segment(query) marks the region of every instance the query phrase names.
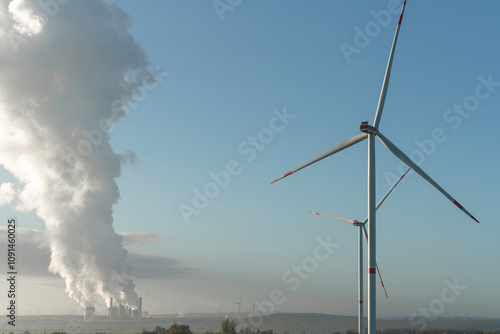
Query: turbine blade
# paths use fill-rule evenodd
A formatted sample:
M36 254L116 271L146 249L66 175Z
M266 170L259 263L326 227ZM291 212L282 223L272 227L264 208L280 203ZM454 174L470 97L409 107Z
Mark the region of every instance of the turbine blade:
M404 163L411 168L426 180L438 190L447 198L466 214L478 223L480 222L473 216L449 194L431 178L415 163L398 148L384 136L380 132L376 134L378 137L385 146Z
M376 208L377 209L379 208L388 196L392 191L404 177L411 169L411 167L410 167L390 189L377 205Z
M398 184L406 175L411 169L411 167L410 167L390 189L385 195L379 202L376 206L376 210L378 210L378 209L386 199L392 191ZM363 226L368 221L368 217L366 217L364 221L362 222Z
M330 218L341 221L353 224L355 221L355 220L339 217L328 215L323 214L311 211L308 212L310 213L321 216Z
M347 140L332 148L324 153L304 164L294 169L283 175L271 182L271 184L302 169L314 163L351 146L358 143L367 138L368 135L365 133L363 133Z
M376 267L377 273L381 283L381 285L383 289L387 299L388 297L388 295L384 284L381 276L379 268L377 262L375 263ZM366 243L368 244L368 234L366 230L366 225L362 225L363 230Z
M377 262L376 264L375 262L377 273L379 277L381 284L382 287L386 296L387 299L388 297L388 295L382 278L380 272Z
M386 70L382 88L377 109L376 114L374 121L373 126L378 129L382 113L384 106L388 88L391 71L396 45L400 29L405 8L406 4L406 0L405 0L403 5L401 11L398 23L396 29L393 41L389 58Z
M366 225L363 225L363 230L365 238L365 241L368 245L368 234L366 229Z

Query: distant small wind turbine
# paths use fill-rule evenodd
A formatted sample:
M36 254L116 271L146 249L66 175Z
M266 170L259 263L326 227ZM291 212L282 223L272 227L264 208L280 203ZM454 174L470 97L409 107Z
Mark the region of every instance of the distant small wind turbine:
M255 308L256 306L255 299L253 299L252 310L253 310L253 314L255 314Z
M396 45L406 5L406 0L405 0L402 6L393 41L388 61L373 125L369 125L368 122L362 122L359 129L363 133L348 139L315 158L275 179L273 183L298 171L327 157L350 147L368 138L368 252L368 272L369 276L368 293L368 334L376 334L376 279L375 275L376 271L376 200L375 149L375 138L377 138L383 143L386 148L405 164L410 167L453 203L457 207L479 224L479 221L472 215L447 192L428 175L413 161L386 137L379 130L380 122L386 98Z
M354 226L358 226L358 295L358 333L363 333L364 328L363 319L363 233L366 242L368 243L368 237L365 225L368 219L368 217L362 222L355 220L333 216L323 214L311 211L309 211L310 213L321 216L353 224ZM375 209L378 209L393 190L410 170L412 168L408 168L408 169L397 181L390 189L377 205ZM387 298L388 297L377 263L376 265L377 271L382 287Z
M238 304L238 317L240 317L240 313L242 308L241 305L241 304L243 300L242 298L240 301L241 302L236 302L234 303Z

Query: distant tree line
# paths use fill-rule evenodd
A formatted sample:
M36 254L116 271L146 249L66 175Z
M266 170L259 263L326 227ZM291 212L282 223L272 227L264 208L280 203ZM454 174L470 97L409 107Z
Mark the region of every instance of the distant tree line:
M469 329L433 329L419 330L404 328L397 329L377 330L376 334L497 334L496 330L489 331ZM227 319L221 322L221 327L220 332L216 333L208 331L203 334L275 334L272 329L268 330L252 329L249 327L242 329L238 332L236 329L236 323L232 320ZM153 332L144 332L141 334L193 334L188 325L181 325L173 324L168 330L162 329L164 331L160 331L158 326ZM358 331L348 330L345 334L358 334ZM344 334L339 332L334 332L331 334ZM288 334L286 331L282 334ZM304 331L302 334L306 334Z
M253 330L248 327L239 331L239 333L236 329L236 323L232 320L227 319L221 322L221 327L220 332L216 333L208 331L203 334L274 334L272 330L266 330L262 331L258 329L259 330ZM141 334L194 334L190 329L188 325L180 325L175 323L167 329L157 326L153 331L142 330ZM62 333L52 333L55 334L64 334Z
M167 329L158 326L157 325L153 331L150 331L142 330L141 334L193 334L188 325L181 324L181 325L175 323L172 325Z

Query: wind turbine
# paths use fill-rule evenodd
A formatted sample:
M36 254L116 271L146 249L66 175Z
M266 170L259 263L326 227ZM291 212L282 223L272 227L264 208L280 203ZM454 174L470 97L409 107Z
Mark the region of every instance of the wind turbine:
M241 304L243 299L241 299L240 302L236 302L234 303L238 304L238 317L240 317L241 308Z
M377 108L374 121L372 126L365 122L361 123L360 130L362 133L347 140L332 148L326 152L293 170L288 172L272 182L273 183L333 154L337 153L368 138L368 271L369 275L368 294L368 334L376 334L376 280L375 276L376 268L376 223L375 196L376 192L375 171L375 137L377 137L392 153L426 180L465 213L474 220L479 223L479 221L473 216L447 192L431 178L415 163L381 133L378 129L386 97L396 44L399 33L406 4L406 0L403 4L397 25L391 49Z
M311 211L309 211L310 213L321 216L353 224L353 226L358 226L358 333L362 334L364 329L363 320L363 234L365 239L368 244L368 237L367 232L365 227L368 217L362 222L355 220L323 214ZM376 211L379 208L392 191L399 183L410 170L412 168L408 168L408 169L397 181L389 190L376 206ZM376 264L376 268L382 287L387 299L388 297L377 263Z
M256 306L255 299L253 299L252 310L253 308L253 314L255 314L255 308Z

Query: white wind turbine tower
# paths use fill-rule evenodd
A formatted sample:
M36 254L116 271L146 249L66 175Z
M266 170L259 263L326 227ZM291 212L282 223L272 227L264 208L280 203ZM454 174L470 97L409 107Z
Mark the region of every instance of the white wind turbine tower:
M241 305L241 304L243 300L242 298L239 302L235 302L237 305L238 303L238 317L240 317L240 313L242 308Z
M321 216L353 224L353 226L358 226L358 333L362 334L364 330L363 317L363 236L364 234L365 241L368 242L368 237L365 225L368 219L368 217L362 222L355 220L323 214L311 211L309 211L310 213ZM380 207L392 191L399 183L409 171L412 168L408 168L408 169L397 181L389 190L376 206L376 211ZM382 287L387 298L388 296L377 263L376 264L376 268Z
M417 165L378 130L379 125L387 93L388 86L395 48L406 4L406 0L402 7L391 49L373 126L369 125L368 122L363 122L360 127L361 134L347 140L332 148L319 156L295 169L288 172L272 182L273 183L293 173L333 154L343 150L368 138L368 272L369 276L368 293L368 334L376 334L376 280L375 276L376 256L376 226L375 193L375 137L377 137L395 156L425 179L466 214L479 223L479 221L475 218L461 205Z

